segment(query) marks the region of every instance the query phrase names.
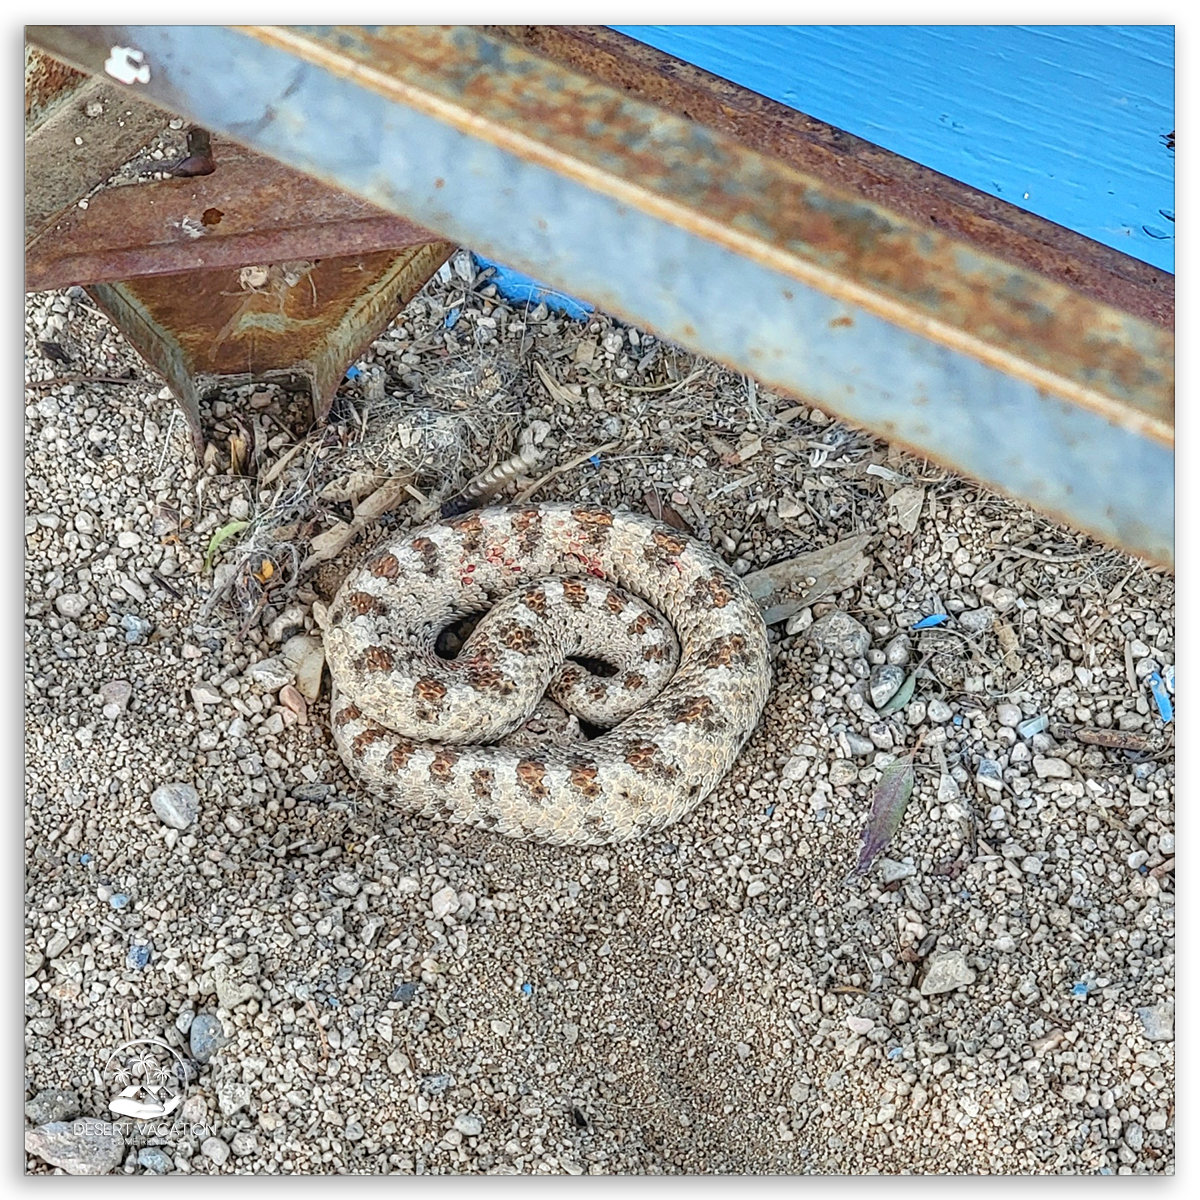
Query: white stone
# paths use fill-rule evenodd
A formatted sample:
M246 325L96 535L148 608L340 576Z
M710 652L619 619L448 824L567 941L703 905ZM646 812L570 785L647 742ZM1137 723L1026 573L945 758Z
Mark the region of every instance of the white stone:
M456 891L447 885L434 894L431 900L431 907L434 919L440 920L457 912L459 908L459 901Z

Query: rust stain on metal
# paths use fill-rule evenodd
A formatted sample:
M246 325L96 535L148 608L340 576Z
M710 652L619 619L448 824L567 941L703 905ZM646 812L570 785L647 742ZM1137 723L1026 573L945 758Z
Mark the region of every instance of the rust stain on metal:
M89 287L89 293L147 362L165 377L186 416L198 449L204 446L199 414L201 398L221 387L272 379L303 379L310 387L316 420L324 417L348 365L362 353L454 250L449 243L434 243L362 255L155 276Z
M26 250L26 287L33 290L126 280L157 274L357 254L440 242L436 234L226 140L212 138L217 167L210 175L169 179L104 190L93 196L87 209L72 208L51 224Z
M121 91L107 80L85 75L28 45L25 62L25 234L27 247L60 214L105 180L167 125L169 114Z

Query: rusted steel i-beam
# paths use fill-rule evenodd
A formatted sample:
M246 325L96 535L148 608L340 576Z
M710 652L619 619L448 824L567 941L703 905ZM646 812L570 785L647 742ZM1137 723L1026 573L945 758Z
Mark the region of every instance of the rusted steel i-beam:
M741 136L737 122L705 124L667 109L645 79L631 91L498 37L465 27L87 27L29 27L29 40L85 70L122 74L139 95L606 308L928 455L1147 558L1173 563L1174 337L1150 299L1120 307L1106 299L1102 267L1083 288L1031 267L1028 260L918 222L909 207L818 171L816 151L802 165L767 142Z

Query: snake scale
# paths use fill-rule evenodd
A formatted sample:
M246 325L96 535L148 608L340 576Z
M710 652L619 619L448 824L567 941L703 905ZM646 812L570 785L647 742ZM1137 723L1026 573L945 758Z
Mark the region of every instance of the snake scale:
M414 813L540 843L594 845L633 839L678 820L706 798L731 767L762 715L771 681L768 639L760 609L739 579L713 553L677 530L648 518L581 503L477 510L393 537L375 548L345 580L324 617L324 644L333 684L331 718L335 742L351 774L371 793ZM439 656L436 639L448 625L485 611L455 659ZM562 709L602 730L592 737L537 736ZM589 659L607 663L608 675L589 668Z

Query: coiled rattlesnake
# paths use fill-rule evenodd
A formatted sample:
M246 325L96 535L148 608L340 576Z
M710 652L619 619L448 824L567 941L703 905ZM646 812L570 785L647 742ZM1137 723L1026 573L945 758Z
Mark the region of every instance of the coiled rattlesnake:
M344 582L324 619L324 641L333 683L331 713L335 742L350 771L368 790L411 811L528 840L553 843L600 844L634 838L679 819L705 798L728 771L761 717L770 684L768 640L760 609L738 579L707 549L655 520L593 506L549 505L479 510L398 536L377 548ZM528 735L554 707L542 698L548 690L558 704L608 732L569 744L531 744ZM489 609L454 660L438 657L434 643L442 630L461 617ZM601 678L570 658L604 659L617 673Z

